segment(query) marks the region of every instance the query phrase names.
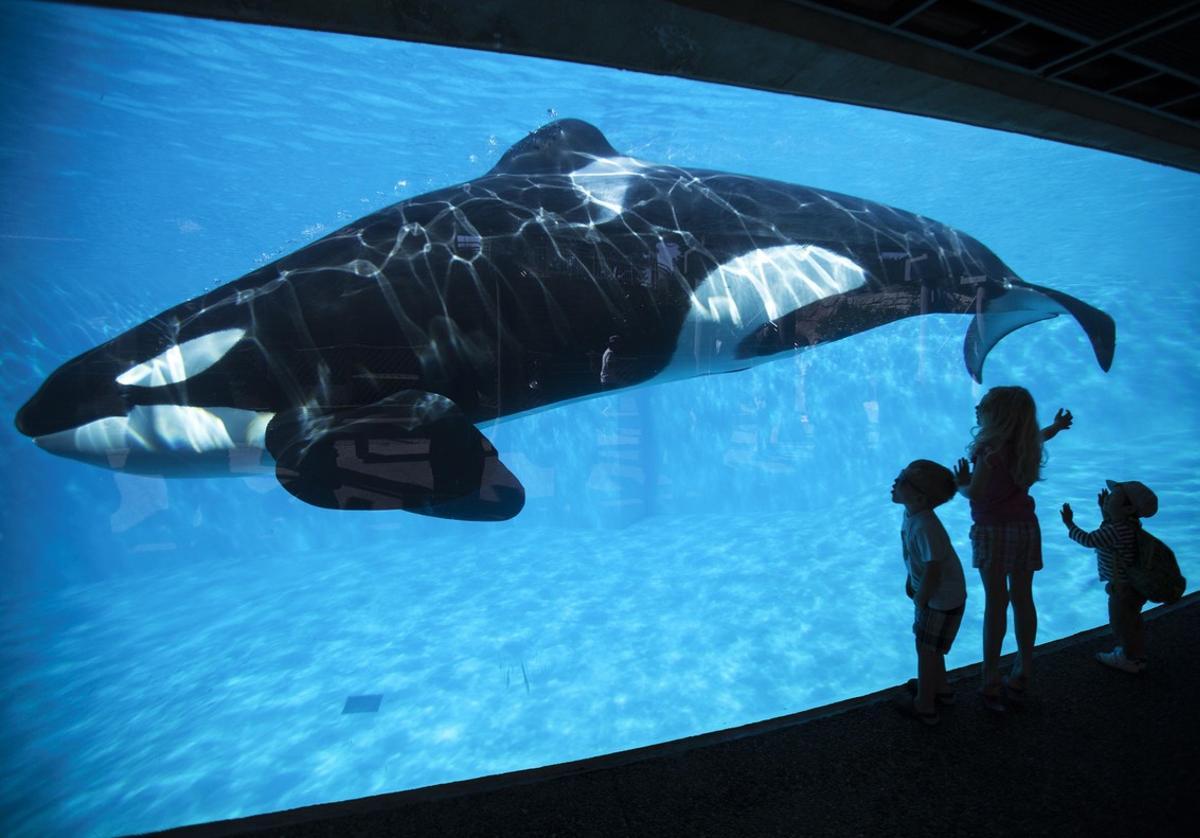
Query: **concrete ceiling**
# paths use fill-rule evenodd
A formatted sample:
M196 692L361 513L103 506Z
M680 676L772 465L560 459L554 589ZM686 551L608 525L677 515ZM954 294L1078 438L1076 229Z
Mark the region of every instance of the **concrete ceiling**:
M1200 3L1170 0L1106 3L1068 0L709 0L196 0L83 0L89 4L330 31L538 56L691 78L930 116L1106 150L1192 171L1200 171Z

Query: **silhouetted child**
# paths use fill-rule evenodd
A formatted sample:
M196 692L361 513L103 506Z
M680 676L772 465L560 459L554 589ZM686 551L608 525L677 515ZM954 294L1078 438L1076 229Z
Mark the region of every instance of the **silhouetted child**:
M622 346L622 340L620 335L613 335L609 337L607 346L602 355L601 362L600 381L603 389L610 389L618 386L622 383L619 367L621 361L620 354Z
M1140 673L1145 667L1145 634L1141 610L1147 601L1130 582L1128 569L1138 556L1137 534L1141 528L1140 519L1156 514L1158 504L1156 495L1139 481L1117 482L1109 480L1097 497L1104 521L1096 531L1086 532L1075 525L1070 504L1063 504L1061 514L1071 539L1082 545L1096 550L1098 577L1106 583L1110 624L1118 645L1110 652L1096 653L1097 660L1106 665L1130 673Z
M976 408L977 429L968 448L971 464L960 458L954 475L960 491L970 500L972 565L979 570L985 593L981 695L987 708L1002 713L1006 708L1004 697L1014 704L1022 701L1031 676L1037 619L1032 590L1033 574L1043 566L1040 527L1029 488L1040 478L1044 442L1072 425L1071 413L1060 409L1051 425L1043 429L1038 427L1035 401L1023 387L1009 386L989 389ZM1007 611L1011 600L1018 654L1008 679L1001 680L998 660L1007 628Z
M962 566L947 533L933 509L955 496L955 477L947 467L928 460L916 460L902 470L892 485L891 500L905 507L901 536L903 556L908 573L905 589L915 605L913 626L918 663L918 677L907 685L913 696L902 699L898 705L902 712L929 725L937 724L939 717L936 705L954 703L954 694L945 680L945 660L959 629L965 606L966 592Z

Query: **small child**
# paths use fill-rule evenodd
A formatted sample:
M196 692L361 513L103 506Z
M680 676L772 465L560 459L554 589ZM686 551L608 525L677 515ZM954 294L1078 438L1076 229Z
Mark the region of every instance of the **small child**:
M970 531L973 567L978 568L985 595L982 641L982 685L980 692L984 705L993 712L1004 713L1009 705L1022 705L1033 674L1033 652L1036 642L1037 616L1033 593L1033 575L1043 567L1040 527L1030 489L1041 477L1045 442L1072 425L1073 418L1068 410L1060 409L1048 428L1038 426L1035 401L1029 391L1017 385L990 388L976 407L977 428L968 449L970 460L960 458L955 474L960 490L970 501L972 524ZM998 667L1011 603L1018 652L1008 678L1002 678Z
M891 500L905 507L901 536L903 556L908 573L905 588L915 607L913 628L918 662L918 678L906 685L913 696L898 703L901 712L931 726L940 720L935 704L952 704L955 697L945 678L945 658L957 634L965 608L966 590L962 566L945 529L933 510L956 495L954 474L946 467L928 460L915 460L902 470L892 485Z
M1106 583L1110 624L1118 645L1110 652L1096 653L1097 660L1106 665L1135 675L1145 669L1145 633L1141 610L1147 600L1131 584L1127 571L1137 556L1137 535L1141 527L1140 518L1153 516L1157 511L1158 503L1156 495L1139 481L1116 482L1107 480L1107 487L1097 495L1104 522L1096 531L1086 532L1074 524L1071 506L1065 503L1061 510L1062 521L1067 525L1070 538L1084 546L1096 549L1098 577Z

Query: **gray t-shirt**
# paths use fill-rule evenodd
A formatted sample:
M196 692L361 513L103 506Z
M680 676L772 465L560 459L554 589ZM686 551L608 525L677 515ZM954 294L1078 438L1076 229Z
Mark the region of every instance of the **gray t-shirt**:
M939 610L948 611L963 605L966 599L965 582L961 563L941 522L932 510L926 510L912 515L905 514L901 534L903 555L914 593L919 589L928 565L933 562L942 562L941 575L937 588L929 598L929 607Z

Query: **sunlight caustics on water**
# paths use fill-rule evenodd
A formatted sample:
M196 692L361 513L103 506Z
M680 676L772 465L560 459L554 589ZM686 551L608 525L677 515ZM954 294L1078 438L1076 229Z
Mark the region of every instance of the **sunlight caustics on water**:
M427 46L43 4L13 3L0 8L0 344L4 502L0 510L0 831L7 835L128 833L386 792L585 757L770 718L897 684L916 672L891 479L915 457L953 463L969 441L974 406L988 385L1021 384L1033 391L1044 422L1066 405L1077 423L1050 444L1044 482L1035 486L1047 565L1035 581L1042 642L1103 623L1106 610L1093 556L1066 539L1056 508L1069 500L1085 528L1099 523L1093 500L1106 479L1141 479L1159 494L1160 512L1147 526L1174 547L1186 577L1200 579L1197 439L1200 177L1126 158L960 125L682 80ZM963 365L964 315L936 314L902 320L739 372L637 388L481 427L526 489L525 509L509 522L483 523L313 508L284 491L269 471L222 479L164 479L93 467L39 451L11 420L57 366L184 301L284 256L390 204L483 176L511 146L550 119L586 119L629 159L752 175L866 198L942 221L984 242L1024 279L1089 302L1117 320L1113 369L1102 373L1080 326L1064 316L1014 332L989 354L981 387ZM967 611L949 666L978 661L983 592L969 569ZM126 373L131 381L167 382L199 370L171 355ZM938 511L965 563L970 561L967 505L956 499ZM593 176L597 207L619 208L622 198ZM213 343L185 350L194 357L225 350Z

